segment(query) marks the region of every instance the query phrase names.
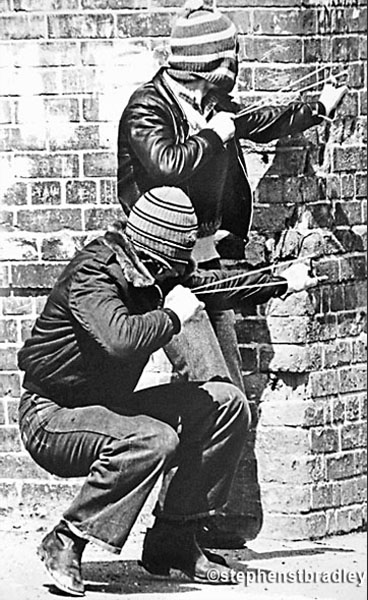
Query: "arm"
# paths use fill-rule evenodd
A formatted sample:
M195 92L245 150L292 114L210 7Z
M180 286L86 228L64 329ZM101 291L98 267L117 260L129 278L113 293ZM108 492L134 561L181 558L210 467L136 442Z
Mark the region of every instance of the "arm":
M223 150L222 139L210 128L201 131L182 142L178 141L172 114L169 108L163 100L147 95L131 100L124 112L121 123L121 135L125 137L129 145L142 166L159 185L177 185L191 177L218 152Z
M274 139L304 131L312 126L320 124L323 118L329 119L333 114L335 110L342 100L348 89L346 85L338 86L332 83L326 83L322 91L318 102L302 103L304 102L292 103L285 108L267 107L260 108L253 112L236 119L236 131L238 136L249 139L255 142L266 143Z
M308 103L299 102L291 104L286 107L262 107L255 111L245 115L235 120L236 126L236 135L241 138L245 138L258 143L267 143L271 140L301 132L313 126L321 123L323 117L326 113L324 105L320 102Z
M131 314L121 295L115 282L106 269L101 269L101 265L89 262L83 265L74 275L69 294L69 305L72 316L76 323L77 333L85 346L93 348L94 352L115 361L129 362L137 355L147 356L165 345L180 328L180 324L169 310L161 309L151 310L142 314Z
M286 279L282 277L277 277L267 272L256 273L240 271L230 271L226 272L222 270L198 270L184 283L193 289L213 282L217 284L208 288L204 287L202 291L197 293L199 299L204 302L208 309L219 309L240 307L244 307L248 304L252 305L259 304L266 302L272 297L276 297L281 296L286 293L288 286ZM228 277L236 277L237 278L229 280Z

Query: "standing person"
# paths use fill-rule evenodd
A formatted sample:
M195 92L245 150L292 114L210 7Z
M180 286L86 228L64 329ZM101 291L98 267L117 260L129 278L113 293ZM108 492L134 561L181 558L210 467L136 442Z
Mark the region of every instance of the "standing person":
M155 186L172 185L183 189L192 200L199 222L199 233L193 256L201 268L220 268L220 258L215 245L215 233L221 228L247 242L252 216L252 194L240 145L241 138L263 143L300 132L320 123L333 112L346 90L329 85L323 90L318 102L297 102L285 107L265 106L234 120L234 116L241 108L229 95L235 84L238 70L238 45L236 27L229 18L217 10L204 7L201 0L194 0L187 3L173 26L170 42L170 53L167 66L160 69L153 79L134 92L121 116L118 137L118 198L127 215L141 194ZM244 391L241 362L235 328L235 316L233 310L212 310L209 314L234 384ZM203 544L218 546L242 545L245 538L224 542L214 523L207 526L208 536L203 535Z
M172 568L180 570L195 581L206 582L209 570L217 568L220 582L231 581L230 573L222 557L201 550L196 538L198 520L219 511L225 504L251 419L246 398L237 387L227 381L209 381L201 383L174 383L133 391L151 354L169 342L201 304L187 286L222 279L222 272L192 273L190 257L197 231L197 219L192 205L181 189L163 188L146 193L135 205L129 217L125 234L117 229L91 242L72 259L58 279L28 339L19 353L19 366L25 373L19 412L19 424L23 443L34 460L47 471L61 477L86 477L81 489L56 526L42 541L38 552L58 590L77 596L85 594L81 566L82 555L88 541L95 541L112 552L119 553L145 501L160 476L173 466L178 467L168 489L162 510L145 536L141 565L152 574L168 575ZM269 283L268 287L259 287L259 301L294 289L296 279L301 288L314 283L301 269L278 279L267 274L244 275L244 282ZM229 290L226 282L223 294L203 295L204 301L226 303L243 302L241 290Z

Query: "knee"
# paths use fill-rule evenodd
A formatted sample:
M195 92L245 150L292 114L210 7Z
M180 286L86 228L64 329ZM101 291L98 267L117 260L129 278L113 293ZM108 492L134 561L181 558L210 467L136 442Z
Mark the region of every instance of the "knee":
M179 437L173 428L165 423L157 422L152 428L148 435L147 444L153 454L160 459L169 460L174 456L179 444Z
M228 391L229 397L228 404L231 414L235 415L239 421L247 430L250 427L252 418L250 409L248 401L244 393L232 384L228 384L232 389Z
M231 383L223 382L211 382L204 385L213 397L214 401L220 405L223 405L230 418L237 422L242 428L248 429L250 426L252 417L248 401L244 393L237 387Z

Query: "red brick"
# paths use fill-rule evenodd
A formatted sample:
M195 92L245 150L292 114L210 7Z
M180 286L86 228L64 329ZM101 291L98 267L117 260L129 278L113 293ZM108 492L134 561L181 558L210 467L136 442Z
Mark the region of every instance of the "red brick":
M328 62L330 57L331 50L330 44L330 40L325 38L304 38L304 59L305 63Z
M367 450L362 450L364 451L356 451L355 454L355 472L357 475L366 474L367 470Z
M332 403L332 409L331 422L335 424L342 423L344 422L345 418L345 408L346 408L344 399L338 398L337 400L333 400Z
M328 396L332 394L336 394L338 389L338 379L337 372L332 370L328 370L324 371L315 372L310 374L310 383L311 395L316 398L324 396Z
M15 399L7 398L5 401L7 409L8 421L10 425L18 425L18 416L19 402L19 398Z
M95 203L97 202L96 187L96 182L92 181L84 181L73 180L71 181L67 181L66 186L66 201L71 204L82 204Z
M14 214L12 211L2 210L0 212L0 223L2 227L3 230L10 229L13 227L14 221Z
M97 126L83 125L67 124L63 126L60 132L57 128L54 132L52 127L50 130L50 150L83 150L98 149L100 145L99 134L99 130Z
M365 153L361 147L338 147L334 149L333 158L334 163L333 166L334 170L339 171L361 171L366 169L366 158Z
M99 93L101 86L101 74L95 69L85 67L81 68L77 67L69 67L61 70L60 74L61 76L61 93L66 94Z
M349 398L346 398L346 417L348 421L354 421L358 419L359 419L360 413L360 404L361 404L359 395L355 396L353 396Z
M337 456L327 457L327 480L342 479L353 476L356 472L355 459L355 455L352 453L347 453Z
M3 309L4 315L24 315L29 314L32 310L32 298L13 297L3 298Z
M21 205L26 204L27 200L27 184L20 182L16 182L5 190L5 191L2 195L2 202L7 205Z
M42 178L65 177L78 177L78 156L74 154L48 154L19 155L15 155L15 167L21 175L21 177L38 177Z
M268 328L267 323L265 319L255 318L249 318L236 322L236 329L239 343L251 343L255 342L263 344L266 344L270 342L270 337Z
M71 260L76 254L78 247L77 241L70 235L63 234L57 237L49 237L43 241L41 249L41 258L45 261L54 261L58 260L67 261Z
M337 429L327 428L322 429L313 429L311 433L311 448L312 452L317 453L326 453L335 452L339 450L339 437Z
M306 407L304 421L305 426L321 426L327 421L325 413L326 413L326 407L325 402L319 401L313 401L312 403L308 403Z
M312 510L325 509L336 505L335 500L332 484L328 484L322 483L323 484L318 484L312 487L311 494L312 498L311 501L311 506Z
M19 14L19 15L4 16L0 18L0 38L3 40L9 40L38 39L46 37L46 24L43 16L32 16Z
M19 431L18 427L0 427L0 452L18 452L22 449Z
M116 180L109 180L100 180L100 194L99 192L100 199L101 204L116 204L117 198Z
M14 0L14 9L17 11L45 11L68 10L74 10L78 9L78 0Z
M24 237L9 235L0 240L0 252L3 260L12 260L16 261L19 260L26 261L38 259L38 253L36 241L33 239L28 239Z
M17 322L12 319L0 319L0 342L17 342Z
M324 347L324 359L323 363L324 367L328 369L330 368L348 364L352 361L352 347L350 341L341 340L337 340L334 342L329 344Z
M61 200L61 186L59 181L44 181L38 182L32 184L31 189L31 196L32 204L36 204L45 205L49 204L53 205L60 204Z
M271 38L245 37L243 44L243 52L246 60L253 60L261 62L276 62L281 63L298 62L302 62L302 40L295 38L288 38L286 39L273 37Z
M9 267L6 265L0 265L0 288L8 288L9 286Z
M342 450L348 450L365 447L366 443L366 424L360 423L353 423L343 427L341 430L341 436Z
M332 39L332 62L344 62L357 60L359 57L359 39L352 36L340 37L340 36Z
M116 173L116 163L117 159L114 153L102 152L97 152L93 153L85 153L84 158L84 175L87 177L105 177L114 176Z
M5 416L5 400L3 399L1 400L0 401L0 424L1 426L5 424L6 421Z
M353 392L359 390L366 390L366 366L355 366L357 367L346 368L342 368L339 372L339 381L340 383L339 388L342 393L347 392Z
M168 13L135 13L134 15L126 14L118 15L117 22L117 27L118 37L129 37L168 36L171 30L172 14Z
M63 269L63 265L39 265L33 264L25 266L21 265L12 267L13 281L13 286L17 288L27 288L34 289L41 288L51 289Z
M0 397L8 395L14 397L20 397L20 378L18 373L11 373L9 374L0 372Z
M115 208L87 209L85 212L85 226L86 230L106 229L108 225L113 223L115 221L121 219L122 211L120 207Z
M23 342L31 336L31 332L34 325L34 320L36 319L29 319L25 320L21 320L21 341Z
M50 38L109 38L113 37L113 27L114 23L112 14L91 14L81 15L54 15L48 18L48 30Z
M71 122L79 120L79 107L78 100L74 98L44 98L45 118L46 122L52 122L56 119L59 119L63 121Z
M13 370L17 368L17 350L11 346L6 348L0 348L0 370Z
M45 232L58 231L65 228L76 230L81 230L82 226L81 217L81 211L78 209L61 209L47 209L21 210L18 213L18 226L25 231L38 231Z

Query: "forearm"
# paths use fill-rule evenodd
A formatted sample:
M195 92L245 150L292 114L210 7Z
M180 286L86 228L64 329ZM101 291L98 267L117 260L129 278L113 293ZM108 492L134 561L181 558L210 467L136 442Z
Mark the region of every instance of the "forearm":
M301 132L311 127L320 124L325 113L325 109L323 104L319 102L312 103L293 103L286 107L262 107L257 110L241 116L235 120L236 124L236 133L238 137L247 139L259 143L267 143L272 140Z
M286 293L288 286L286 280L281 277L276 277L271 274L266 272L256 273L240 271L236 271L226 272L222 270L215 270L205 271L199 270L188 280L187 285L197 294L199 299L204 302L207 308L214 309L232 308L241 307L251 303L252 305L265 303L272 297L278 297Z

